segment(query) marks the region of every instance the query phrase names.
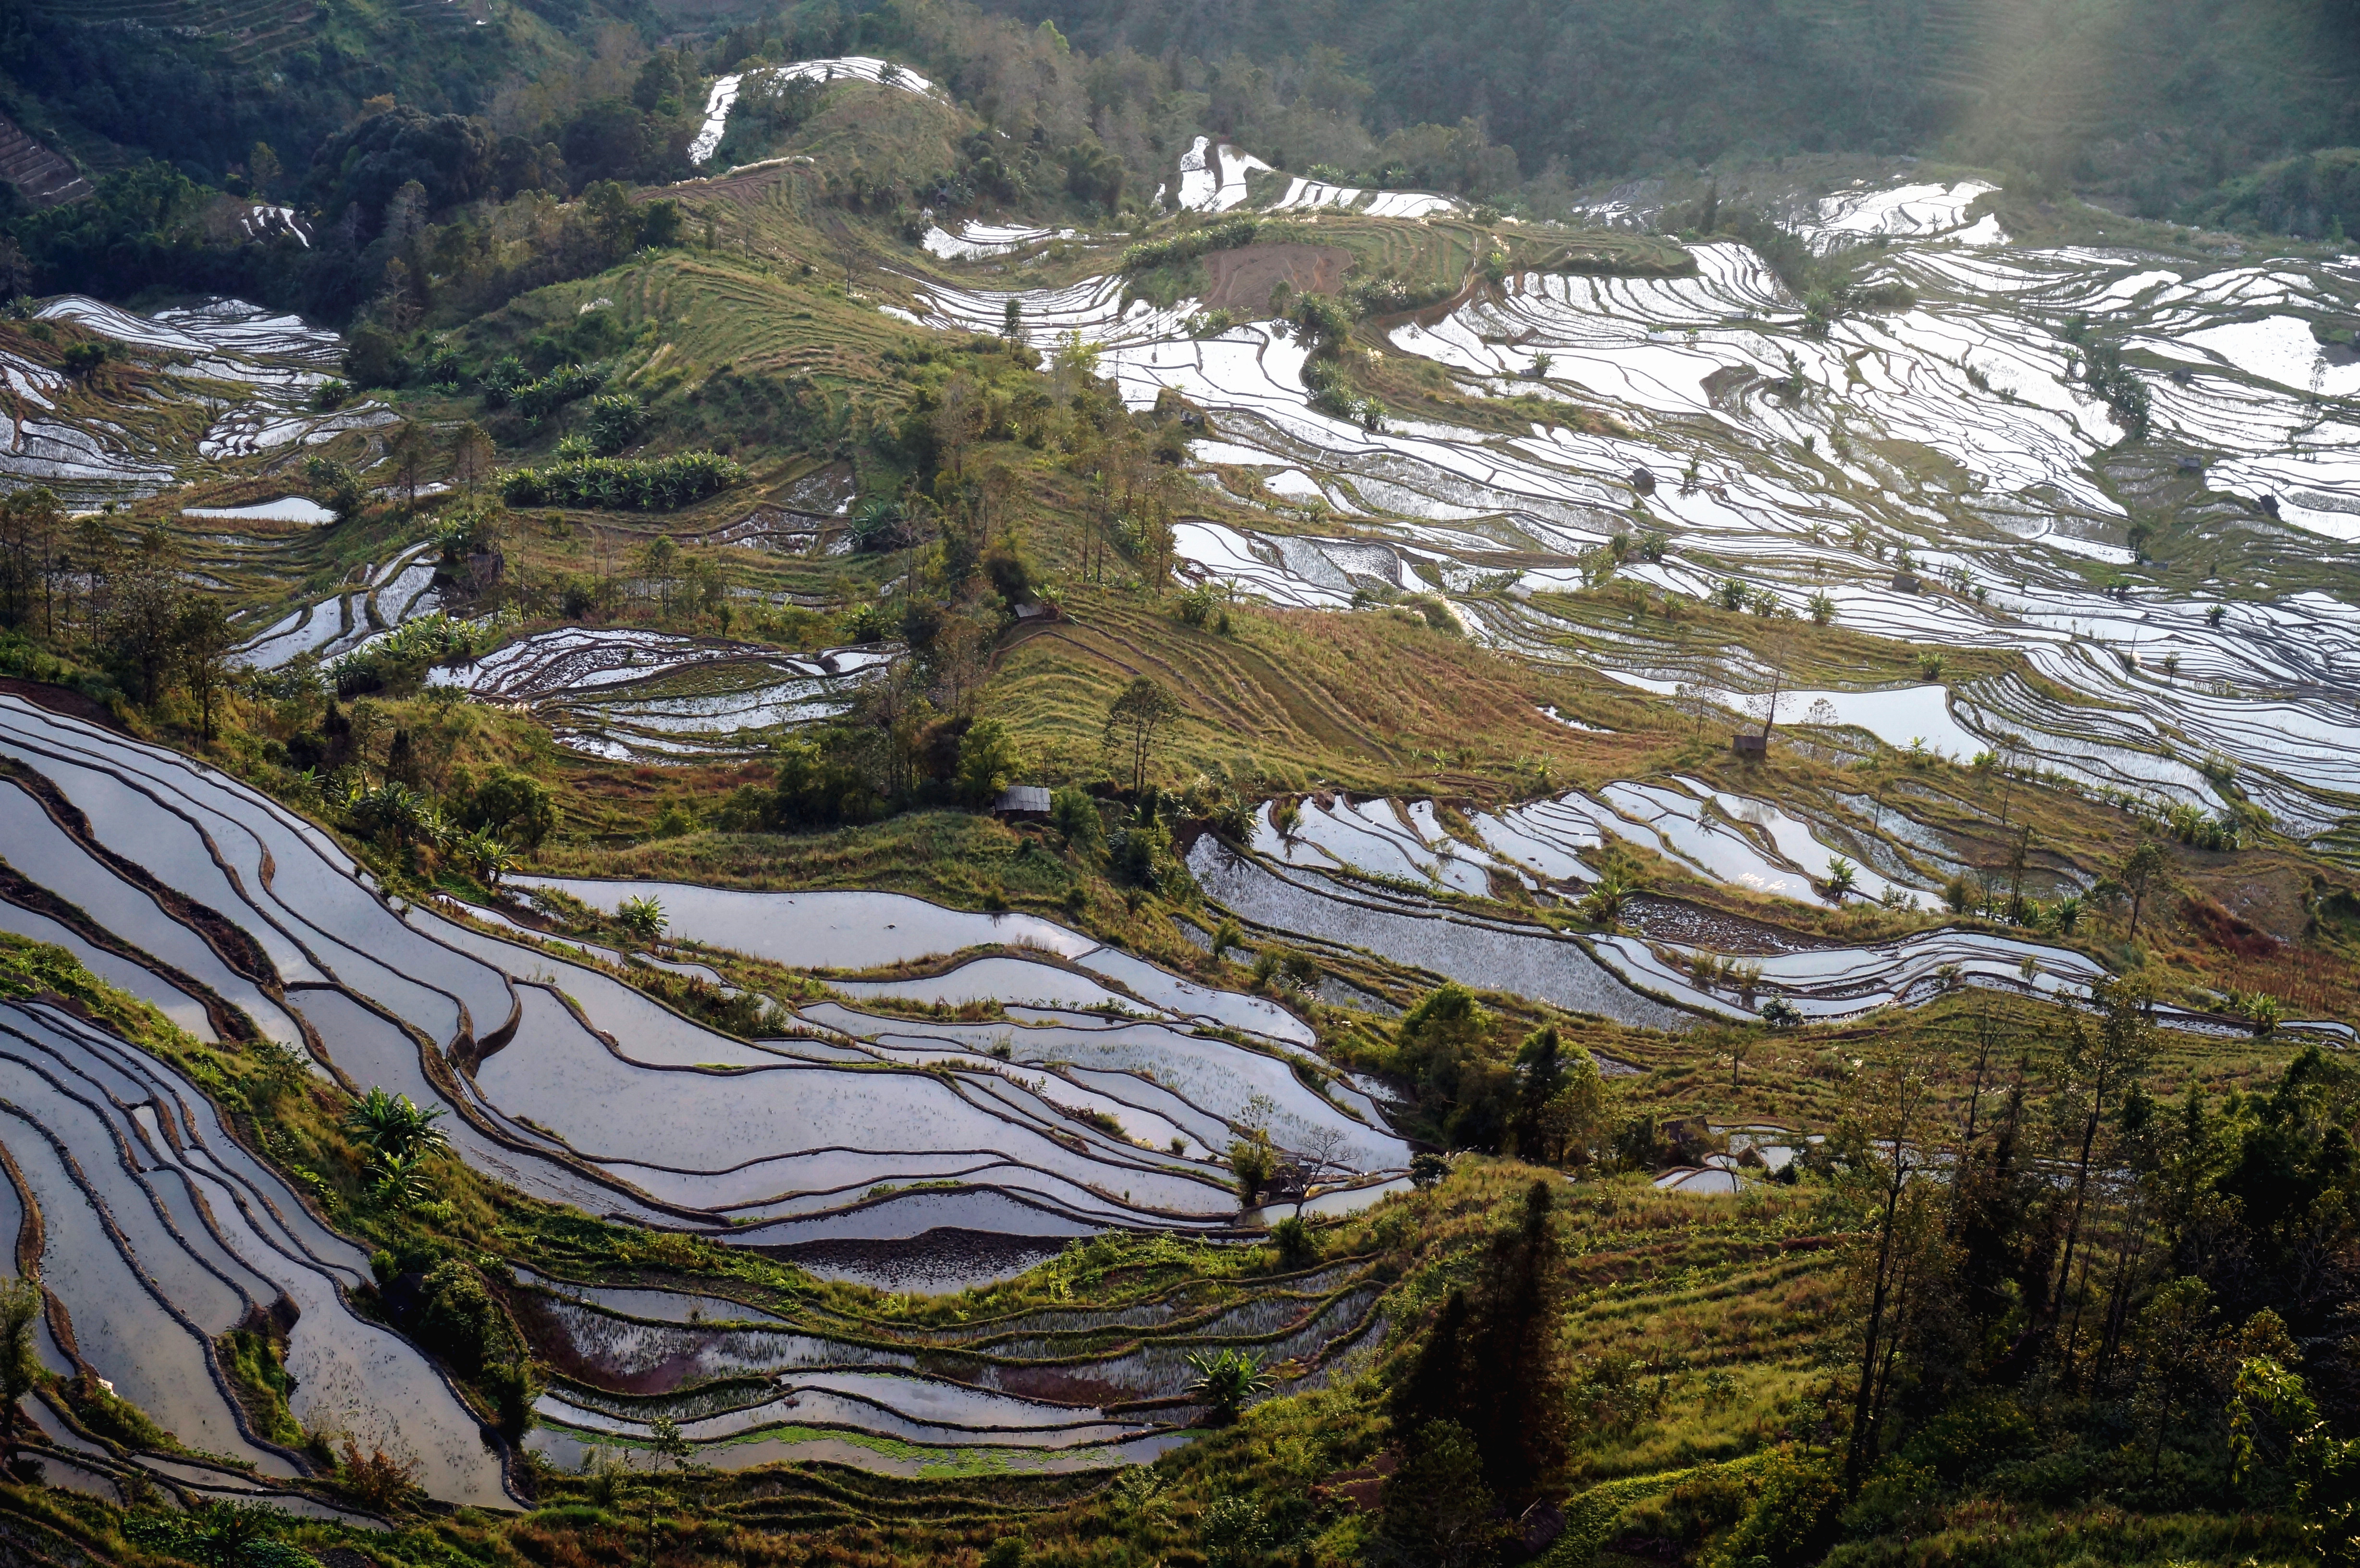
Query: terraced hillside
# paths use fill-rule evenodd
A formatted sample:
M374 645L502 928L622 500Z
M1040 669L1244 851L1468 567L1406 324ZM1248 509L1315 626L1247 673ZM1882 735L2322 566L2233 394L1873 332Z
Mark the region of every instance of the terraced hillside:
M2309 1458L2345 1420L2353 1036L2360 1007L2350 545L2359 276L2346 259L2044 202L1990 168L1763 169L1725 226L1685 186L1626 191L1566 225L1306 169L1204 130L1170 150L1155 210L1076 223L1076 198L973 200L994 124L912 63L851 53L783 68L825 91L753 127L766 57L695 82L708 175L657 189L519 194L432 220L349 333L232 300L48 299L0 328L18 431L0 525L0 1219L16 1226L0 1357L30 1470L0 1478L0 1540L40 1562L699 1563L1874 1563L2292 1561L2322 1519ZM291 49L262 13L228 18L256 63ZM2269 1440L2241 1479L2229 1413Z

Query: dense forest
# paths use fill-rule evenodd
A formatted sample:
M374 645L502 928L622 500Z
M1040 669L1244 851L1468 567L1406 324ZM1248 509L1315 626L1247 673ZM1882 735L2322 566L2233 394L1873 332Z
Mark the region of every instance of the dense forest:
M2071 0L1926 0L1871 5L1633 0L1557 6L1497 1L1444 7L1412 0L1269 6L1158 0L995 0L991 8L1058 24L1081 49L1207 63L1185 68L1218 104L1223 82L1244 76L1291 99L1343 97L1378 136L1411 124L1474 122L1514 151L1525 177L1554 169L1578 184L1722 160L1811 153L1916 154L2016 168L2059 184L2101 189L2162 217L2273 158L2360 141L2360 24L2345 0L2071 4ZM1217 129L1247 132L1216 109Z
M1196 131L1231 137L1283 168L1372 185L1447 190L1553 213L1579 185L1798 154L1918 155L2011 170L2029 189L2080 191L2148 217L2206 221L2317 235L2354 213L2347 180L2311 155L2360 142L2360 32L2344 0L2272 0L2262 5L1952 3L1852 6L1614 4L1551 9L1491 3L1442 16L1407 0L1342 11L1323 3L1282 8L1029 0L989 6L1024 24L997 27L969 7L931 0L810 0L775 11L670 17L661 6L516 5L485 23L444 6L384 3L199 17L197 27L30 4L0 14L0 110L78 156L94 174L156 157L197 186L344 212L355 155L383 166L391 125L355 137L355 121L397 102L407 115L464 117L465 132L399 127L408 143L432 135L496 167L428 186L429 207L532 187L572 192L598 178L655 181L683 177L707 74L792 59L894 51L931 70L1041 169L1012 170L1008 151L970 147L937 184L955 199L1013 200L1060 184L1106 211L1146 201Z

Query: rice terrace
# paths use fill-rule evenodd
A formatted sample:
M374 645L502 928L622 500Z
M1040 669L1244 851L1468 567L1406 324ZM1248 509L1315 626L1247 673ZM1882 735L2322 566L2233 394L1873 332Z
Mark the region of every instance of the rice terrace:
M2360 1563L2360 19L2343 0L2005 0L1233 7L1133 0L22 0L0 24L0 1563L52 1568L2055 1568Z

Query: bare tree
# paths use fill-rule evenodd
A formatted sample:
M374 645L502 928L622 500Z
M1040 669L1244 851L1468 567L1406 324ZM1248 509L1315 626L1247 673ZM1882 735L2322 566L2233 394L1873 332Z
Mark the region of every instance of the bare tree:
M420 485L426 481L433 455L432 444L423 430L414 422L405 422L388 444L388 455L393 465L395 483L403 489L407 505L414 511Z
M467 420L460 425L452 441L450 452L451 474L455 481L472 495L492 473L496 460L496 447L488 434L476 423Z

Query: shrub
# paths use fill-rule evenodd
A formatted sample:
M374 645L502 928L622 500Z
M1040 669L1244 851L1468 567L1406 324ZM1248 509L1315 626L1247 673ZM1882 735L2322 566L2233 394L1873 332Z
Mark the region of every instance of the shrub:
M421 1286L415 1327L421 1341L465 1376L472 1377L483 1371L488 1357L505 1336L505 1323L484 1282L469 1264L452 1258L428 1273Z
M1143 242L1127 248L1121 259L1121 270L1127 273L1144 272L1196 258L1211 251L1240 247L1251 243L1261 224L1251 217L1238 217L1162 241Z
M488 409L506 407L519 389L531 383L533 378L520 358L513 354L501 357L478 377L484 403Z
M565 405L595 393L605 385L608 372L604 368L577 365L562 366L537 380L515 387L508 398L524 417L536 419Z
M1279 1221L1271 1227L1270 1236L1283 1261L1296 1266L1316 1259L1318 1254L1317 1240L1308 1224L1300 1215L1292 1215Z
M1095 849L1104 840L1103 822L1093 797L1079 788L1069 786L1054 790L1051 802L1051 822L1076 848Z
M593 397L589 403L587 423L589 438L595 450L601 455L612 456L620 452L637 438L645 414L637 398L629 394L611 394Z
M1836 1464L1830 1459L1781 1447L1757 1473L1754 1505L1723 1542L1725 1558L1741 1563L1750 1557L1766 1560L1771 1568L1784 1568L1815 1560L1826 1547L1843 1493Z
M502 498L512 506L574 505L610 509L668 510L713 495L743 479L743 466L709 451L694 451L657 458L594 458L540 468L519 468L503 476Z

